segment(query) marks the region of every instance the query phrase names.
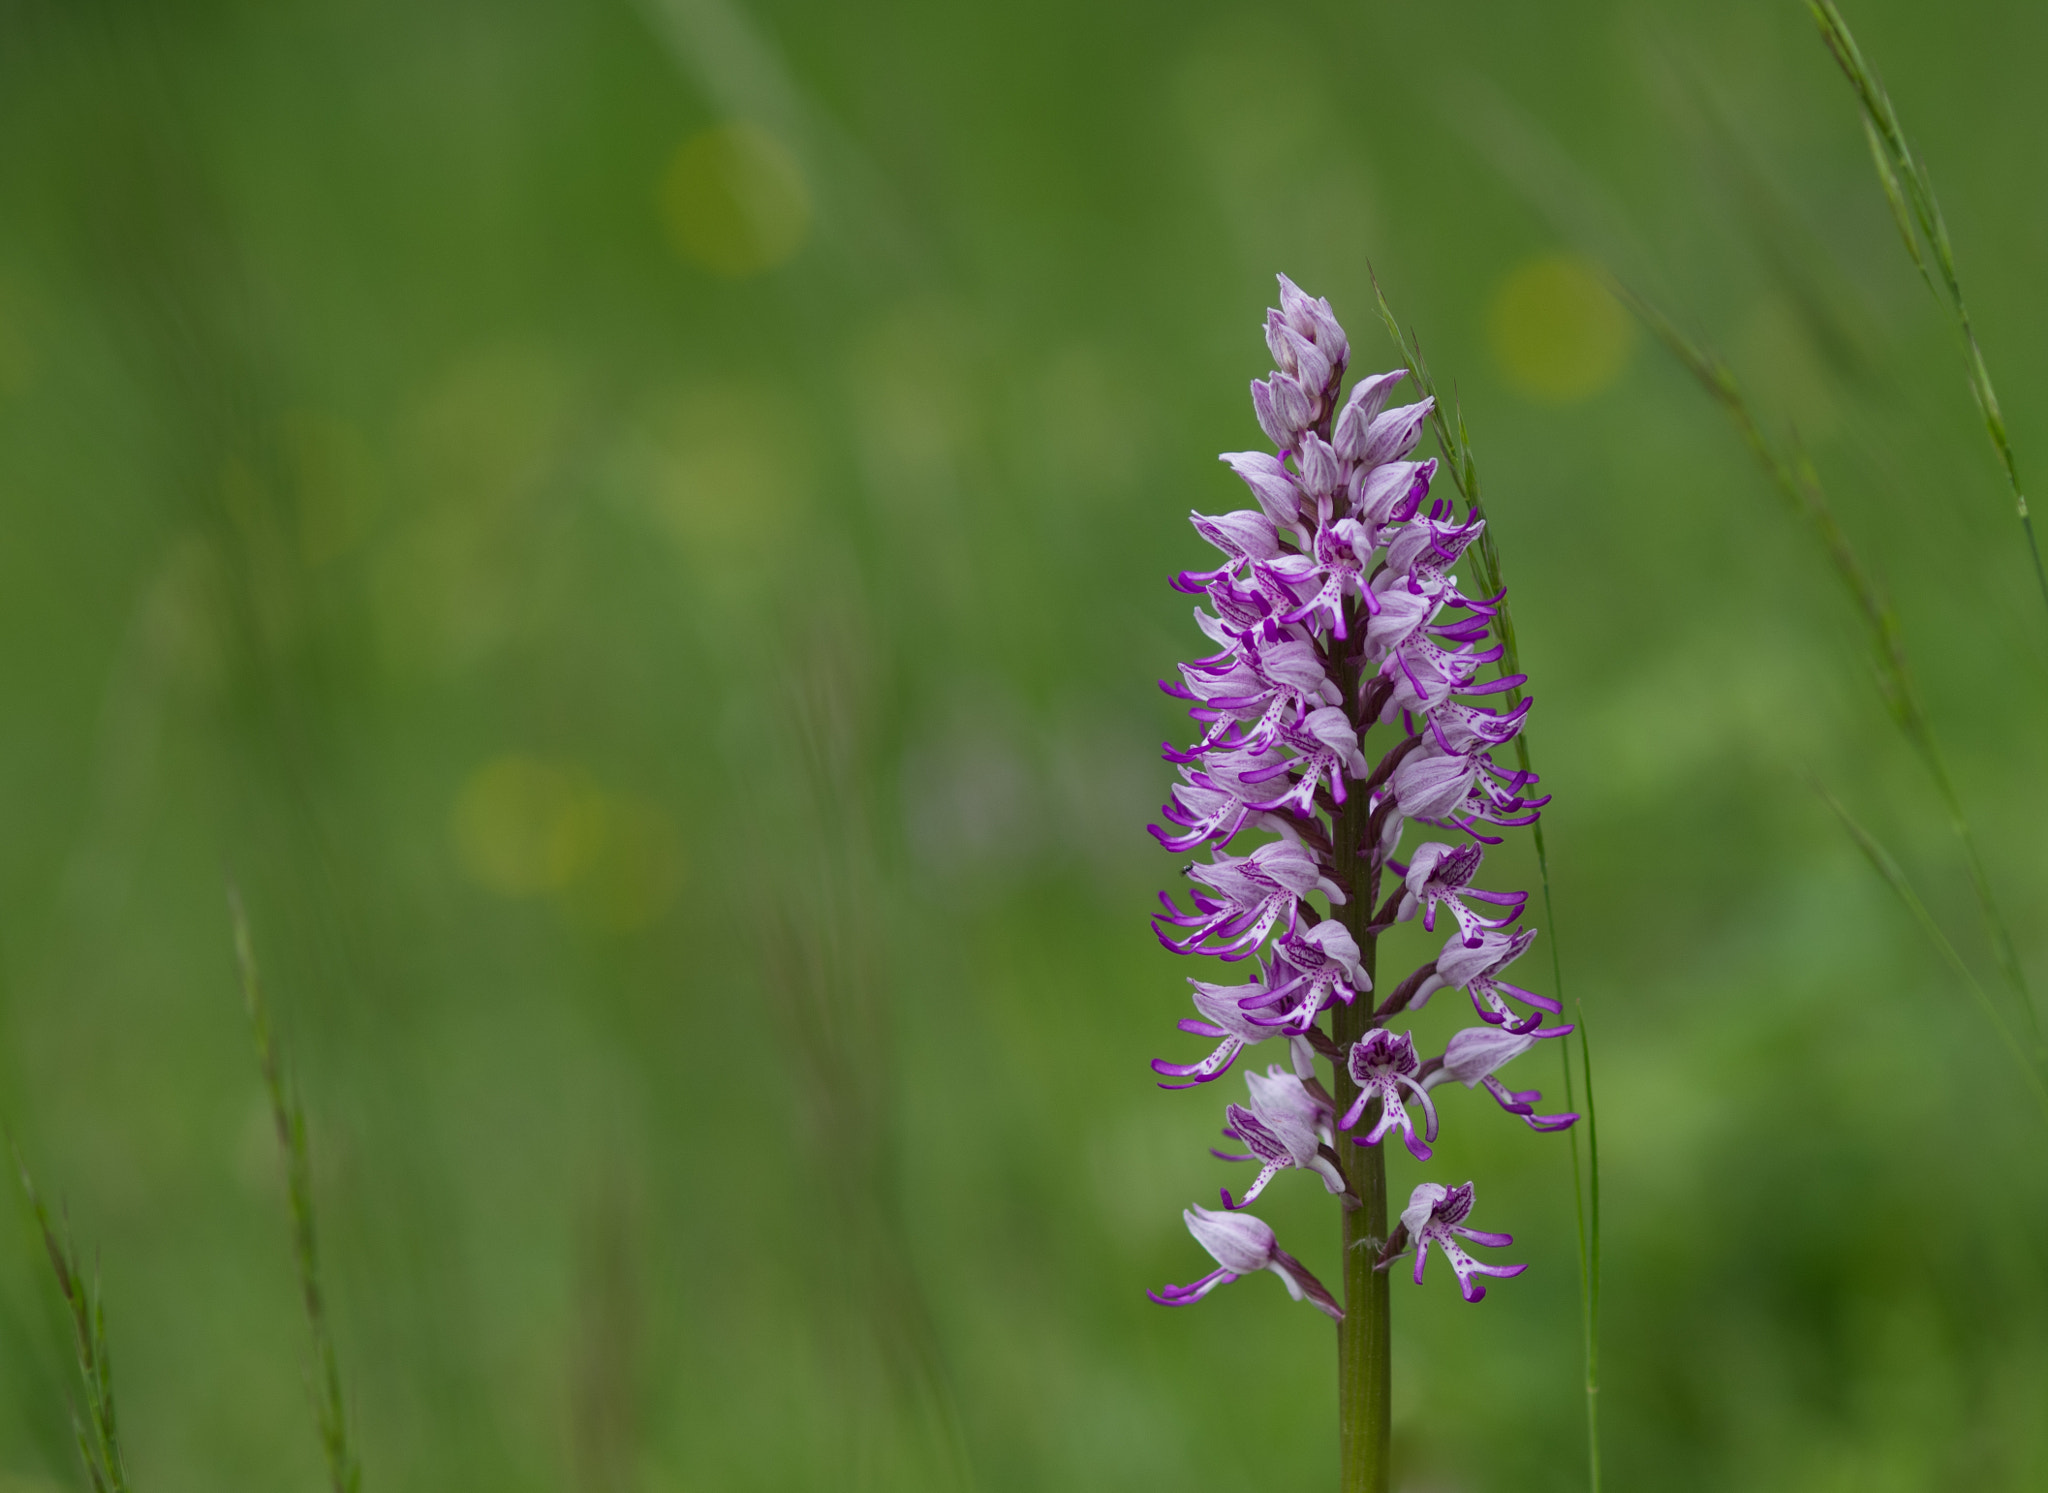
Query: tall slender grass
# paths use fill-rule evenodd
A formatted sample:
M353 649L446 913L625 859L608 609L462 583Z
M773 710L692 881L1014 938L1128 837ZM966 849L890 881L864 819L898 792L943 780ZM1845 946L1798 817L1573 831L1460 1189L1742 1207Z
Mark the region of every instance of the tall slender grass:
M240 977L285 1174L295 1267L312 1341L317 1382L313 1387L316 1421L333 1493L358 1493L361 1470L350 1440L346 1400L322 1282L306 1120L296 1087L291 1081L275 1040L255 958L249 925L239 892L231 884L228 899Z
M73 1425L77 1448L94 1493L126 1493L128 1486L120 1443L104 1312L104 1300L95 1269L90 1277L84 1271L66 1225L61 1228L53 1220L18 1149L10 1144L18 1175L42 1237L72 1328L76 1358L83 1391L83 1410L73 1405Z
M1577 1126L1570 1133L1580 1273L1590 1489L1598 1493L1602 1483L1597 1409L1598 1397L1599 1183L1596 1120L1593 1112L1590 1049L1580 1009L1580 1031L1586 1095L1591 1204L1589 1211ZM1434 401L1431 417L1432 430L1455 486L1475 517L1485 519L1478 474L1460 404L1453 400L1449 414L1429 373L1418 334L1403 329L1374 274L1372 279L1379 315L1421 392ZM1505 599L1498 549L1489 522L1471 552L1482 595L1502 597L1495 614L1496 634L1504 650L1499 666L1502 677L1522 673L1511 611ZM1540 817L1531 826L1540 879L1556 997L1562 1003L1564 988L1546 845ZM1567 1110L1577 1110L1569 1045L1560 1043ZM1513 740L1520 771L1531 772L1531 753L1526 726ZM1506 692L1509 709L1520 702L1523 691L1518 687Z
M1739 381L1723 359L1704 350L1663 311L1624 284L1614 280L1613 288L1681 365L1726 411L1755 460L1797 516L1812 526L1868 635L1877 682L1888 711L1926 770L1965 858L1971 886L2028 1038L2026 1045L1972 975L1967 980L2033 1089L2042 1090L2044 1058L2041 1030L2015 944L1998 904L1932 722L1921 699L1909 665L1900 619L1878 581L1862 560L1835 515L1816 469L1801 449L1781 450L1762 428ZM1879 872L1908 902L1943 952L1968 975L1967 967L1905 881L1896 861L1844 813L1844 822Z
M1959 977L2018 1064L2032 1094L2048 1120L2048 1085L2036 1064L2029 1060L2015 1033L1977 977L1921 899L1895 858L1822 784L1814 786L1878 874L1899 898Z
M1600 1470L1598 1417L1599 1377L1599 1344L1598 1329L1601 1282L1601 1203L1596 1106L1590 1051L1590 1034L1582 1003L1575 1001L1586 1106L1589 1200L1578 1190L1579 1158L1575 1134L1573 1148L1575 1200L1579 1200L1582 1310L1584 1322L1587 1424L1590 1459L1590 1477L1593 1493L1600 1493ZM1569 1053L1563 1054L1567 1083L1567 1109L1577 1108L1571 1092Z
M2002 412L1960 287L1950 236L1925 165L1914 152L1884 86L1864 56L1833 0L1806 0L1823 39L1856 93L1872 160L1906 252L1928 288L1953 316L1965 351L1968 383L2012 497L2044 604L2048 606L2048 580Z
M872 781L873 730L868 698L873 666L856 610L843 601L822 610L790 638L782 664L787 684L770 744L794 817L778 821L776 858L760 864L757 927L762 992L796 1082L795 1139L820 1225L806 1269L818 1283L817 1312L849 1392L833 1456L848 1460L858 1486L974 1489L977 1475L934 1303L915 1265L915 1240L901 1194L895 1126L898 992L884 938L883 871L866 783Z

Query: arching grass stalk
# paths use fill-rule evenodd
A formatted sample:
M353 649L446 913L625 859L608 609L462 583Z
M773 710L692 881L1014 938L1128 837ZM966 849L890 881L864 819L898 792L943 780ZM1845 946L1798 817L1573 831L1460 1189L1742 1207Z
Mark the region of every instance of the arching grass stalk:
M1813 783L1816 790L1838 818L1876 872L1896 894L1963 983L2018 1065L2032 1095L2048 1121L2048 1086L2039 1064L2029 1057L2009 1023L1920 898L1894 857L1875 839L1821 783Z
M43 1239L72 1326L76 1358L83 1388L84 1410L73 1407L73 1425L78 1450L94 1493L125 1493L128 1488L121 1451L105 1325L103 1297L95 1270L89 1278L83 1270L66 1226L62 1231L53 1221L20 1154L10 1141L18 1175Z
M2002 412L1959 284L1950 237L1926 168L1913 151L1882 82L1868 64L1833 0L1806 0L1823 38L1856 93L1874 166L1906 251L1928 288L1952 313L1964 346L1969 384L2014 503L2044 604L2048 606L2048 580Z
M1597 1137L1591 1105L1590 1057L1582 1024L1581 1044L1587 1065L1585 1083L1588 1099L1586 1123L1591 1159L1593 1205L1589 1219L1577 1128L1570 1135L1581 1286L1583 1345L1586 1380L1589 1485L1593 1493L1600 1493L1601 1463L1597 1421L1598 1353L1597 1259L1599 1255ZM1453 481L1474 516L1485 519L1478 474L1461 408L1455 400L1449 415L1428 370L1418 334L1404 331L1369 265L1380 319L1402 355L1419 390L1429 399L1432 430ZM1502 580L1498 551L1490 527L1483 529L1471 553L1482 592L1498 597L1495 633L1503 652L1497 666L1502 679L1522 676L1516 635ZM1532 826L1556 997L1564 1000L1564 986L1544 834L1540 818ZM1577 1109L1569 1043L1559 1045L1567 1112ZM1530 737L1525 727L1513 740L1519 771L1532 776ZM1522 688L1513 684L1506 695L1511 708L1520 703Z
M316 1421L333 1493L358 1493L361 1472L350 1441L344 1392L322 1285L306 1124L303 1108L278 1051L258 973L249 926L238 890L229 886L228 899L241 981L285 1173L294 1257L305 1315L310 1329L318 1381L314 1388Z
M1813 527L1868 634L1877 684L1888 711L1926 770L1964 856L1969 878L1999 965L2019 1010L2030 1044L2022 1060L2033 1082L2039 1080L2041 1065L2048 1054L2017 948L1998 904L1932 722L1921 699L1908 662L1900 620L1882 588L1860 558L1834 514L1815 468L1801 450L1783 454L1763 431L1738 380L1724 361L1702 349L1662 311L1625 285L1611 281L1613 289L1728 414L1755 460L1795 513Z

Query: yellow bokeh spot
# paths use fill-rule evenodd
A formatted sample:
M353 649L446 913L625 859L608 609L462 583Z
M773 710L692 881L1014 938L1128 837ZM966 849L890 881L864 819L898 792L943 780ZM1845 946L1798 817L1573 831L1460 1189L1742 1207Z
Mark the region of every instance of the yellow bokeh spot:
M736 381L676 391L657 401L649 412L651 498L655 514L687 551L710 564L723 564L773 548L788 530L804 503L811 480L810 458L800 422L791 420L789 398L768 387Z
M606 801L603 833L595 854L569 890L568 907L577 920L607 933L626 933L648 926L668 906L682 878L682 859L670 821L657 805L637 798L609 797Z
M786 147L760 127L740 121L705 130L682 142L661 184L660 203L673 244L686 258L721 275L740 277L772 269L794 257L808 233L812 215L810 196L800 168Z
M524 757L507 755L487 763L469 778L457 797L451 825L457 852L465 869L483 886L507 896L525 897L564 889L594 861L605 832L606 807L603 795L583 772Z
M457 795L451 827L458 857L474 881L507 897L555 896L574 921L607 933L625 933L647 926L668 906L683 877L684 861L670 821L657 803L605 791L581 768L510 754L488 762L472 774Z
M1494 297L1489 327L1493 353L1510 382L1522 393L1544 402L1567 403L1588 397L1609 386L1622 371L1631 350L1633 328L1627 314L1592 269L1579 259L1557 254L1529 261L1511 272Z

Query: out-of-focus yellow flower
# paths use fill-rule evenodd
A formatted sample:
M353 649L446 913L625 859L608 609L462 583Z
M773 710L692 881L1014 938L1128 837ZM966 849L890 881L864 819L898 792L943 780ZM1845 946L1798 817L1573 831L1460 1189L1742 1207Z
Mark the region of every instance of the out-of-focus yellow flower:
M604 932L627 932L649 925L667 906L682 877L683 861L670 821L658 805L635 797L607 793L582 768L509 754L487 762L470 776L456 797L451 826L457 854L465 870L482 886L507 897L557 896L574 921Z
M1496 359L1513 386L1531 398L1550 403L1567 403L1586 398L1608 387L1622 371L1630 352L1634 328L1627 314L1590 267L1572 256L1554 255L1528 261L1509 274L1495 295L1490 320L1490 339Z
M455 803L452 826L456 849L466 871L483 886L507 896L522 897L562 890L593 861L605 829L605 797L585 773L523 756L505 756L486 763L467 780Z
M750 123L734 122L703 131L682 142L662 181L660 195L662 212L673 244L686 258L718 274L738 278L768 270L792 259L808 235L812 217L811 197L799 165L785 146L768 132Z

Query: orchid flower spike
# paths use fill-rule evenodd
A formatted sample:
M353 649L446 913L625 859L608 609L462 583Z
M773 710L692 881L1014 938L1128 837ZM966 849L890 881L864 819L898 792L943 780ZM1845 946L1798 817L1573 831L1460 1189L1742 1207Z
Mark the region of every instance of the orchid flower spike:
M1330 305L1283 276L1262 330L1274 367L1251 385L1251 413L1268 444L1220 457L1236 477L1188 515L1208 554L1169 581L1193 606L1197 643L1159 686L1186 705L1190 726L1162 749L1175 773L1151 836L1180 860L1184 896L1161 895L1153 931L1171 953L1243 967L1250 976L1190 979L1194 1009L1178 1026L1206 1047L1151 1062L1162 1089L1189 1090L1242 1071L1247 1100L1226 1106L1227 1160L1257 1164L1243 1195L1183 1216L1218 1268L1195 1282L1152 1293L1162 1304L1185 1305L1254 1270L1276 1272L1292 1296L1339 1318L1343 1309L1245 1208L1288 1169L1313 1173L1340 1201L1349 1248L1361 1245L1361 1199L1384 1185L1384 1139L1397 1132L1412 1157L1430 1160L1440 1125L1432 1090L1450 1081L1485 1090L1536 1132L1565 1129L1577 1116L1537 1114L1541 1093L1508 1089L1498 1072L1542 1039L1565 1034L1559 1000L1507 982L1537 932L1521 925L1529 893L1477 887L1484 852L1535 821L1549 802L1534 774L1501 753L1524 733L1533 703L1511 657L1493 538L1456 449L1428 458L1416 449L1429 429L1457 446L1427 387L1401 405L1405 367L1350 377L1351 346ZM1444 1252L1468 1301L1483 1297L1479 1278L1523 1269L1479 1263L1466 1247L1511 1242L1467 1227L1472 1187L1418 1186L1391 1240L1373 1242L1382 1269L1412 1246L1418 1282L1431 1247ZM1478 1019L1428 1062L1389 1022L1445 988L1467 992ZM1381 934L1410 919L1441 940L1440 952L1384 992L1373 989ZM1236 1068L1239 1054L1271 1038L1285 1044L1284 1062ZM1431 495L1444 457L1461 491Z

